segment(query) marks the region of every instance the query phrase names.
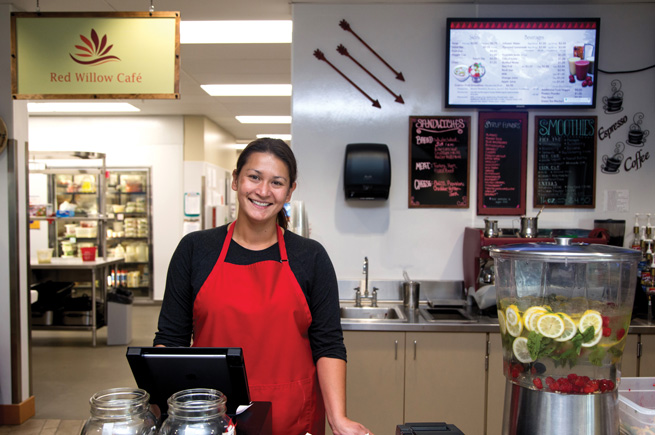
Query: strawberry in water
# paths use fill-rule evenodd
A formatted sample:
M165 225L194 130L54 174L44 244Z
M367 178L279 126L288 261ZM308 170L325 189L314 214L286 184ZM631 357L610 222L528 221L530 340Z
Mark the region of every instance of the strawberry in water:
M621 340L625 335L625 330L626 329L622 328L617 331L617 340Z
M542 388L543 390L543 384L541 379L539 378L535 378L534 380L533 378L533 383L537 389L541 390Z
M574 373L572 373L567 376L567 377L570 382L574 383L575 381L578 377L578 375Z

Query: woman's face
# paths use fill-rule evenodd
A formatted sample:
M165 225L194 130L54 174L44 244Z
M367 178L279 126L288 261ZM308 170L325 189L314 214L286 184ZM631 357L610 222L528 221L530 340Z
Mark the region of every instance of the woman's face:
M295 182L291 183L287 167L283 161L269 153L256 152L252 153L237 176L236 169L233 173L232 189L237 192L237 199L239 203L239 215L243 213L250 219L260 222L264 222L270 219L275 220L284 203L289 201L296 186Z

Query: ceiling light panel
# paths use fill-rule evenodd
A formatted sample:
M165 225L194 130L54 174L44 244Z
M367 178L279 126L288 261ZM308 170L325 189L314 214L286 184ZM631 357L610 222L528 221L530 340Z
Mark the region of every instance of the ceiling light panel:
M291 124L291 116L237 116L235 117L241 124Z
M291 84L235 84L231 85L225 84L210 84L206 85L201 85L201 88L211 96L291 96L292 88Z
M283 140L288 141L292 138L291 134L257 134L256 137L259 138L271 138Z
M180 21L180 43L185 44L228 44L251 43L281 43L290 44L292 37L292 20L265 20L261 21L247 20L237 21Z
M96 113L119 112L139 112L140 109L128 103L114 102L50 102L46 103L27 103L28 113Z

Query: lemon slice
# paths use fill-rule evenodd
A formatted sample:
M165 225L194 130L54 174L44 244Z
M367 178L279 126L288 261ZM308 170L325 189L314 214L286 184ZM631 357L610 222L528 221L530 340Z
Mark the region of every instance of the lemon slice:
M598 330L591 341L580 344L583 347L590 347L594 346L599 343L602 337L602 329Z
M507 323L511 325L515 325L521 321L521 317L519 313L518 307L513 304L508 307L507 308L505 314Z
M578 328L582 334L589 326L594 326L594 336L602 332L602 316L598 311L594 310L588 310L583 313L580 319L578 324Z
M542 314L537 321L537 327L536 331L546 337L551 338L558 338L563 334L565 330L565 326L564 322L561 317L556 314L550 313Z
M505 316L502 310L498 310L498 321L501 333L501 334L505 335L506 333L506 323Z
M530 318L529 323L530 327L528 328L532 331L538 331L537 323L539 319L544 313L535 312Z
M521 320L521 317L516 306L517 305L511 305L505 310L506 324L506 328L510 335L516 337L520 336L523 329L523 324Z
M508 333L514 337L519 337L521 334L523 330L523 326L522 322L520 322L515 325L510 325L508 322L506 326Z
M570 340L576 335L577 331L577 326L571 317L565 313L560 312L556 314L561 317L565 326L564 332L558 337L555 340L559 342L562 342Z
M513 352L515 356L520 362L525 363L530 363L534 361L531 357L529 352L527 342L528 344L528 339L524 337L519 337L514 340L513 345Z
M529 331L533 331L534 329L531 324L531 318L535 315L539 314L543 314L547 312L547 309L541 306L532 306L526 310L523 316L523 320L525 328Z

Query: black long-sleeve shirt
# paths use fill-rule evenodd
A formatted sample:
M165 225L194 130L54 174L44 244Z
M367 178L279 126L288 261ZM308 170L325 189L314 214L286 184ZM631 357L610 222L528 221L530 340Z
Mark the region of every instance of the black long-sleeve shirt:
M193 305L197 295L216 263L227 235L227 225L216 228L188 233L180 242L173 255L168 269L166 286L154 345L177 346L190 346L193 332ZM346 350L344 344L339 312L338 288L335 271L327 253L321 244L314 240L304 238L290 231L284 231L284 238L290 267L304 294L312 316L312 322L308 332L314 361L322 357L328 357L346 360ZM269 260L280 261L279 245L277 243L270 247L260 251L248 250L232 240L228 249L225 261L236 265L247 265ZM271 318L271 328L275 327L275 320Z

